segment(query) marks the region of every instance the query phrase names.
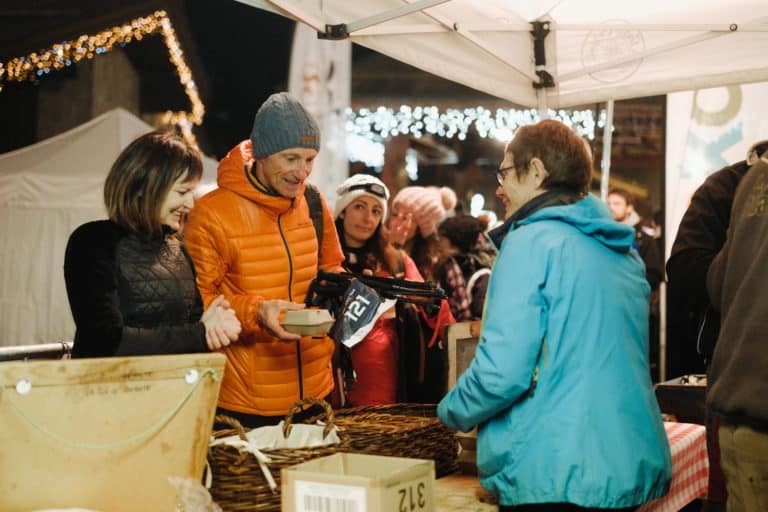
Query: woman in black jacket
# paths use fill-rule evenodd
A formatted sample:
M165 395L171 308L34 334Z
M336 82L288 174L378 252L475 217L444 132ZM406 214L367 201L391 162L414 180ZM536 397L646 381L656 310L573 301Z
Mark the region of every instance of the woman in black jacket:
M94 221L81 225L70 236L65 254L64 271L68 297L76 328L73 357L99 357L199 352L218 349L236 340L240 330L240 323L222 296L215 299L205 311L196 284L194 266L178 236L186 216L193 206L193 192L202 174L202 160L199 150L185 142L178 134L167 131L155 131L139 137L123 150L111 168L104 185L104 198L109 220Z

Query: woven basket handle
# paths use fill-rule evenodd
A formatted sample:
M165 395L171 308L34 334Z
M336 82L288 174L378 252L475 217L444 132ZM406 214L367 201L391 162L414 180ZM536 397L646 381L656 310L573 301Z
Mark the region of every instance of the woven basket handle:
M247 442L248 441L245 430L241 423L235 418L225 415L216 415L214 419L214 424L219 423L223 423L229 425L235 429L239 437L243 440ZM221 437L217 434L220 432L214 432L214 437ZM226 435L230 435L227 431ZM222 437L224 436L222 433Z
M283 433L285 438L288 438L292 429L293 415L301 411L303 406L308 404L320 406L324 409L324 415L326 419L326 423L323 432L323 440L331 431L335 425L334 413L330 404L324 400L311 397L307 397L296 402L286 415L283 428Z

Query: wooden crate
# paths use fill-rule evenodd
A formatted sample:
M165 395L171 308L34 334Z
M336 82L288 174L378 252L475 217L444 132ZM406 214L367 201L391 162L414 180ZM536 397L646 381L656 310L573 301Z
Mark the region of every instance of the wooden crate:
M50 508L85 508L102 511L174 510L176 491L168 480L168 476L181 476L200 483L225 360L222 354L190 354L186 355L0 363L0 511L11 512Z

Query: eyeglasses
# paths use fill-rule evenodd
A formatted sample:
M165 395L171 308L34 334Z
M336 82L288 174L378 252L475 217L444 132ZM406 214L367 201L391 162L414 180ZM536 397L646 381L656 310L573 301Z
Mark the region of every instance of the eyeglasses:
M502 167L498 169L496 175L498 184L502 186L505 179L506 179L507 173L510 170L516 169L515 168L514 164L506 167Z

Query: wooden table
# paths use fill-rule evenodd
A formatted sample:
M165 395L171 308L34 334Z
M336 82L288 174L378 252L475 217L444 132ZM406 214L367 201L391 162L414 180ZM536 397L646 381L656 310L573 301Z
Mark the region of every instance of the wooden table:
M498 512L498 506L481 500L493 499L481 486L476 476L454 474L437 479L435 483L435 492L437 500L436 512Z
M644 504L638 511L645 512L670 512L679 510L696 499L706 495L708 475L705 428L701 425L668 422L664 424L671 450L673 466L673 476L669 493L662 498ZM481 487L477 476L463 475L450 475L436 480L435 491L437 498L437 512L498 512L498 506L492 503L492 497Z

